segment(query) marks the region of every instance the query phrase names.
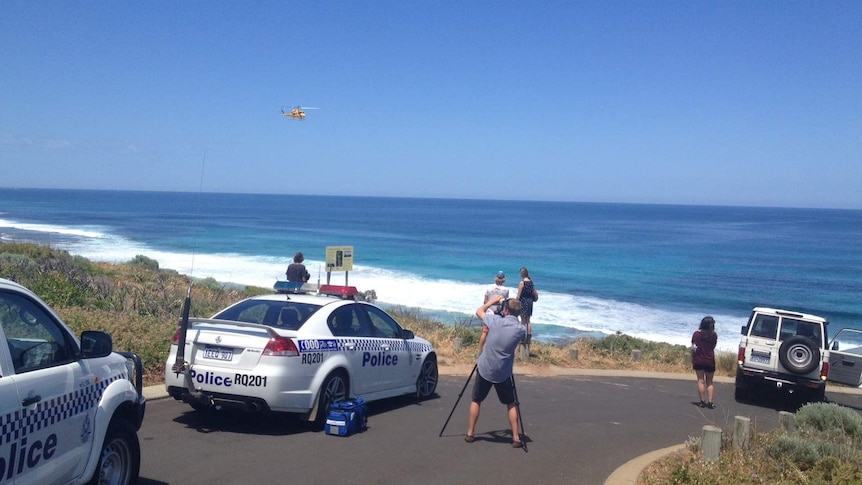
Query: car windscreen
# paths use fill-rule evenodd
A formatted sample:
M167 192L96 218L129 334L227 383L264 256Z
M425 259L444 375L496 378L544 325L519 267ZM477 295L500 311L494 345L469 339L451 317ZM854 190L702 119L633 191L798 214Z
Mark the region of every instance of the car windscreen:
M290 330L298 330L308 318L312 314L319 309L320 305L296 302L288 300L275 301L271 300L252 300L243 301L224 310L212 317L216 319L236 321L260 324Z

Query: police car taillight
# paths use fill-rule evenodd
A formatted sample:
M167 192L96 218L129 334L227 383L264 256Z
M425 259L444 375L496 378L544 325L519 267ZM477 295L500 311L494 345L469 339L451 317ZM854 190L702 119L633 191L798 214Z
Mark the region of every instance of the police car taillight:
M286 337L271 337L263 351L263 355L270 356L299 356L299 350L291 339Z

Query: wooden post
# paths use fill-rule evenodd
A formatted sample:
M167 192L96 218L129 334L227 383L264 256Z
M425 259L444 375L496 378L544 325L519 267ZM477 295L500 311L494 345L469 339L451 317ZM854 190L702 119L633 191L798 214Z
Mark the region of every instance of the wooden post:
M735 416L733 435L733 444L734 448L745 450L748 450L750 446L750 418L742 416Z
M569 350L569 356L570 360L575 361L577 361L579 357L579 349L575 348L573 348Z
M722 432L721 428L711 425L705 425L702 429L701 447L702 451L702 459L705 461L718 461L721 449L721 444Z
M637 349L633 349L635 350L632 350L632 357L633 361L637 362L641 360L641 351Z
M784 432L788 434L794 434L796 430L795 419L795 414L785 411L779 411L779 419L780 429Z

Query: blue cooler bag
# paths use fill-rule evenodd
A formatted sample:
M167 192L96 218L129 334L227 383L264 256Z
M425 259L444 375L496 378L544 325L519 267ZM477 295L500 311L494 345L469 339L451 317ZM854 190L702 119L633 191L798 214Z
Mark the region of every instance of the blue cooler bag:
M340 436L348 436L367 429L367 410L365 402L361 397L356 398L332 404L326 420L325 430L326 434Z

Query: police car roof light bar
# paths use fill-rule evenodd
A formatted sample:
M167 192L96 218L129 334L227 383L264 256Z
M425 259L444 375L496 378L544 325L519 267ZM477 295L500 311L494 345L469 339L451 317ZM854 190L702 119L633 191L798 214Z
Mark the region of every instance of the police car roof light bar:
M276 281L273 288L277 293L302 293L303 282Z
M332 296L338 296L344 299L355 299L356 295L359 293L356 287L339 285L330 285L326 284L320 286L319 292L322 294Z

